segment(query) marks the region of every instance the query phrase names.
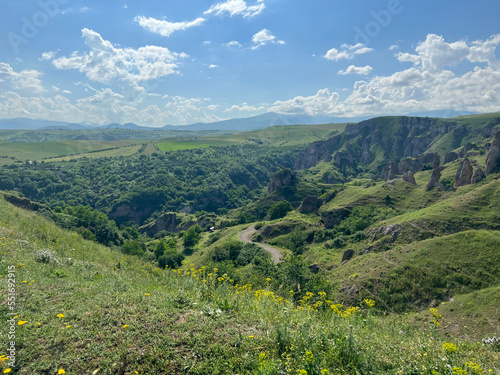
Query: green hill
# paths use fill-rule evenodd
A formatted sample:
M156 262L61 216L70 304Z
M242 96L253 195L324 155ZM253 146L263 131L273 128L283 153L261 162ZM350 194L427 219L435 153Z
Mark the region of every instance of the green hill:
M7 267L13 266L16 286L16 364L12 369L15 374L56 374L61 368L68 374L164 374L179 373L202 374L277 374L281 373L320 374L410 374L433 371L442 374L452 374L452 368L469 374L498 373L498 351L471 339L447 338L435 324L426 324L425 330L410 324L410 316L378 316L369 306L371 301L356 309L336 304L323 294L307 295L296 304L271 292L273 280L268 280L269 286L261 290L252 290L250 286L235 285L215 269L196 269L186 264L183 270L161 270L135 257L125 257L117 251L81 239L78 234L60 229L47 219L12 206L1 199L0 203L2 248L1 257L3 283L13 276L7 274ZM0 307L5 317L9 311L5 301ZM447 320L444 307L440 321ZM4 340L0 351L7 354ZM7 360L2 363L4 369L9 368Z

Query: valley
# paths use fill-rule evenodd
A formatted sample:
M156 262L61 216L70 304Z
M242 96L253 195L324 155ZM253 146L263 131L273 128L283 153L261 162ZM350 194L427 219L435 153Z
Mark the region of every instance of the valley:
M0 178L3 249L0 256L3 265L17 265L19 318L29 322L17 328L21 338L19 374L52 373L59 367L72 369L74 373L249 373L368 374L471 374L500 373L499 346L483 344L481 340L500 335L500 117L498 113L445 118L391 116L344 124L274 126L247 132L201 134L193 130L174 137L147 130L103 129L99 140L87 130L63 131L80 140L66 140L56 131L45 130L47 142L34 138L37 131L2 132ZM103 140L119 131L123 139ZM89 361L76 361L85 352Z

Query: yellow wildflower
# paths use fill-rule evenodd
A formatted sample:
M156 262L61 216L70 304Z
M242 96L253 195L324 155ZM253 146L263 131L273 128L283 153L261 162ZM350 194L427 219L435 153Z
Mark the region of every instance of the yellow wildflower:
M59 368L58 375L65 374L66 373L64 369L61 368L60 370Z
M58 314L57 317L61 319L64 318L64 314L60 313L62 314Z
M449 353L453 353L458 351L458 347L455 344L451 343L444 343L443 346L443 351Z
M27 321L25 321L19 320L18 323L19 326L21 326L29 322Z

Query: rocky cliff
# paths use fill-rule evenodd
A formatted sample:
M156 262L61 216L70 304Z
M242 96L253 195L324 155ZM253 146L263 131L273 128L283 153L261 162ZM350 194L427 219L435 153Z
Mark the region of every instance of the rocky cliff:
M485 173L487 174L498 171L500 168L500 130L495 135L488 153L486 162Z
M333 163L341 172L350 171L367 171L389 180L409 172L414 173L421 170L427 164L432 163L437 150L444 155L446 153L445 162L449 162L461 157L466 157L469 151L478 146L466 143L474 137L486 137L482 129L467 127L458 121L424 117L382 117L347 125L344 133L325 141L314 142L297 158L294 164L294 170L300 170L310 168L323 161ZM498 155L493 149L492 158L500 156L500 147ZM459 153L452 151L464 145Z

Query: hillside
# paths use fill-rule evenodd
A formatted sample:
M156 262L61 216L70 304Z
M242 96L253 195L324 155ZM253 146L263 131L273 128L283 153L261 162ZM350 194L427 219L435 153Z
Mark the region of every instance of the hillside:
M125 140L106 144L88 143L89 153L79 142L23 143L23 150L35 154L80 148L87 153L37 161L13 162L0 168L0 188L8 191L0 202L4 246L1 262L16 266L19 301L18 330L20 336L18 373L56 373L60 367L78 374L108 373L279 374L283 373L320 374L442 374L498 372L498 345L482 345L481 340L500 335L499 305L500 293L500 122L496 113L444 119L408 117L382 117L354 124L272 127L245 133L149 141Z
M272 293L274 281L270 279L262 290L254 290L249 286L233 285L229 278L211 269L196 269L188 265L182 271L161 270L144 261L82 239L78 234L59 229L48 219L12 206L1 199L0 203L2 247L1 258L2 264L15 267L16 299L16 367L12 369L15 374L54 374L62 369L68 374L161 374L180 373L203 374L276 374L284 372L310 374L409 374L432 371L448 374L451 368L473 374L500 372L497 350L468 338L448 338L441 333L441 328L432 322L433 316L429 311L426 315L425 330L413 325L411 316L385 316L374 313L369 300L359 309L344 307L328 300L328 295L308 293L297 305ZM443 317L433 318L444 323L450 319L445 313L447 305L438 308ZM482 296L470 296L465 301L482 302ZM3 315L8 314L5 301L1 306ZM1 279L13 278L4 271ZM7 368L8 362L3 360L2 367ZM7 349L2 342L2 354Z

